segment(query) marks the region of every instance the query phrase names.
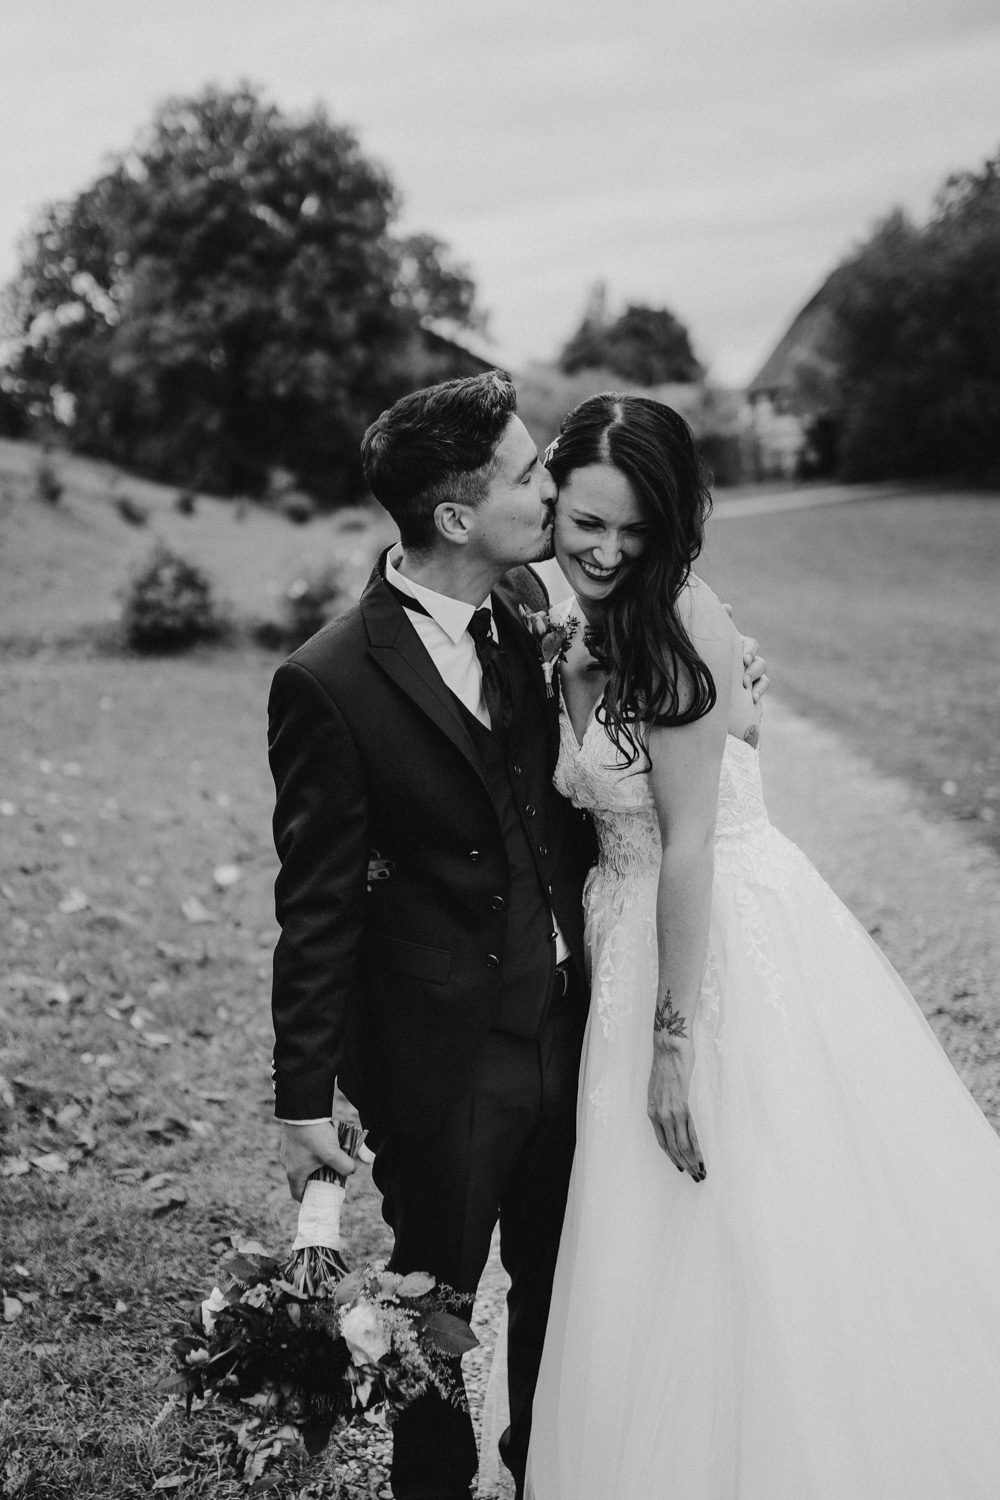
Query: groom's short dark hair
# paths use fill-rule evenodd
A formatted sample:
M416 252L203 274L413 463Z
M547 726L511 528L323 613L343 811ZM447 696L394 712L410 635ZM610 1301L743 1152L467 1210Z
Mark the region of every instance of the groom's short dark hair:
M435 537L434 512L437 505L450 501L475 506L484 499L494 471L494 453L516 408L516 394L509 374L498 368L475 376L458 379L419 390L400 399L367 429L361 445L363 469L371 492L397 523L403 546L416 551L428 549Z

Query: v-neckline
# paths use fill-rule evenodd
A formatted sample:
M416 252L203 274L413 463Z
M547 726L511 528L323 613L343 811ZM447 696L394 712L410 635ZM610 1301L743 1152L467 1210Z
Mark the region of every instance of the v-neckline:
M595 721L597 710L602 700L603 695L597 698L589 711L585 725L582 738L578 737L570 712L565 699L565 694L560 692L560 712L564 716L574 743L575 751L580 752Z

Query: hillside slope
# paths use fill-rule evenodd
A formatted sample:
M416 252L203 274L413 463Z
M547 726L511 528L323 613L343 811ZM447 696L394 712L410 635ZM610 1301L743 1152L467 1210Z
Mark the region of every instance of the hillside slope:
M118 619L121 607L120 591L159 539L202 567L212 579L217 595L239 620L268 619L279 614L281 594L294 579L334 561L343 564L348 586L355 592L363 583L377 548L395 535L389 519L377 507L342 510L299 526L260 506L199 496L194 516L186 516L175 510L176 489L134 477L109 464L58 452L52 460L65 489L57 503L49 504L37 495L36 474L41 452L36 444L0 440L0 642L39 638L59 640L93 632ZM149 513L144 525L129 524L116 509L116 500L127 496Z

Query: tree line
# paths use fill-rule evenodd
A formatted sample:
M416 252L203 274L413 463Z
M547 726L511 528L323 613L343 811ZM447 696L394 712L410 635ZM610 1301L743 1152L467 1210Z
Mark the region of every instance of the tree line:
M0 430L15 437L57 426L71 446L151 476L220 493L263 493L274 470L285 470L324 504L353 498L361 487L357 444L367 423L403 391L477 367L455 342L426 334L429 326L479 330L485 325L471 274L434 235L398 233L399 195L387 173L365 155L355 134L317 110L305 119L288 117L248 84L167 101L135 142L74 199L46 207L24 240L19 271L3 294L4 365L0 368ZM949 179L924 225L896 210L844 259L823 289L828 332L821 359L802 365L799 397L821 428L831 466L848 479L957 477L977 481L1000 480L1000 153L981 168ZM704 378L687 330L670 310L633 303L613 319L599 287L558 359L566 373L595 368L644 387Z

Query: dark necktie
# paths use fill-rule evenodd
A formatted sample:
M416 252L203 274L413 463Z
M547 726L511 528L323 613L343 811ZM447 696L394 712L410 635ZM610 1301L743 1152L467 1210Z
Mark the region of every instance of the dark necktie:
M484 607L474 611L468 627L481 668L483 696L489 715L493 732L500 738L508 739L513 720L513 700L505 655L491 634L492 615L490 609ZM421 602L396 587L383 577L383 584L404 608L425 615L430 613Z
M490 609L483 607L474 612L468 626L481 667L483 696L489 713L493 731L499 738L508 739L513 722L513 699L505 654L493 638L491 632L492 617Z

